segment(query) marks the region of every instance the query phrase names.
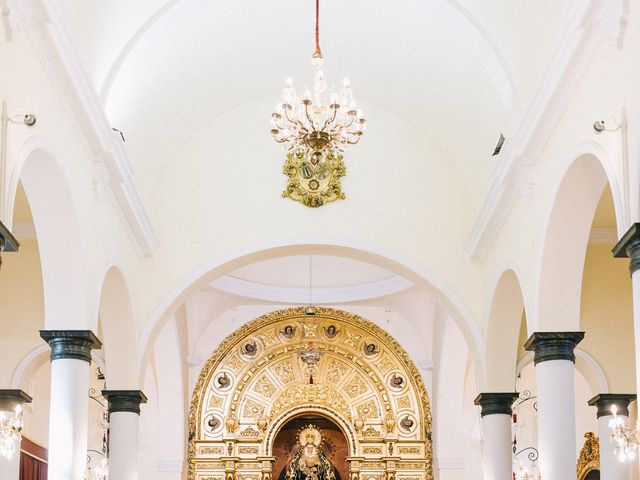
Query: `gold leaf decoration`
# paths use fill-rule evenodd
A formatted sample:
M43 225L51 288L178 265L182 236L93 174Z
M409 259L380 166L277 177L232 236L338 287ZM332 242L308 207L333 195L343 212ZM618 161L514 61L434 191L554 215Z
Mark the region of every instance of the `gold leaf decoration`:
M326 378L331 382L336 384L340 382L343 378L351 369L347 365L340 361L335 359L331 359L328 364Z
M271 418L275 417L279 414L295 406L302 405L323 405L336 411L351 421L351 414L348 403L334 387L326 384L307 384L295 383L284 391L273 404L271 412Z
M283 383L288 383L295 380L294 369L290 361L286 360L274 366L273 370L275 374L280 380Z
M375 401L371 400L361 404L356 407L359 417L366 419L375 418L379 417L379 410Z
M368 391L367 385L366 384L362 377L358 375L354 375L347 383L344 388L347 394L350 398L354 398L359 396Z
M258 418L264 416L265 408L263 404L256 401L250 398L248 398L245 402L243 410L243 417L248 418Z
M253 391L270 399L276 390L276 388L273 384L268 378L265 374L262 374L256 382L253 388Z

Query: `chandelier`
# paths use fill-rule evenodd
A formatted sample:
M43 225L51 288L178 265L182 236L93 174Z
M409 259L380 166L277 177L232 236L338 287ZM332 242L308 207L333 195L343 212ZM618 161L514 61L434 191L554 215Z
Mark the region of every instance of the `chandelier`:
M17 405L15 408L15 412L8 412L4 411L0 412L0 454L10 460L15 452L16 446L21 441L21 432L23 428L23 418L21 405Z
M284 145L288 153L284 171L289 177L289 182L282 196L297 200L311 207L317 207L327 202L344 198L338 179L346 173L342 160L342 153L346 146L358 143L366 128L366 121L361 110L357 108L349 80L345 79L340 89L329 87L320 68L324 62L319 40L319 0L316 1L315 51L310 62L316 68L313 92L306 90L302 96L298 95L290 78L286 80L286 86L283 92L283 101L277 105L271 119L271 134L276 142Z
M298 353L298 356L306 366L305 370L306 370L309 376L309 384L314 384L313 375L316 369L317 365L324 354L324 352L317 350L314 342L309 341L306 345L306 348L302 351Z
M613 417L609 422L609 426L612 431L610 439L614 446L614 453L621 462L630 461L634 460L640 447L640 433L637 428L630 428L626 427L623 418L617 415L618 409L616 405L612 405L611 410Z

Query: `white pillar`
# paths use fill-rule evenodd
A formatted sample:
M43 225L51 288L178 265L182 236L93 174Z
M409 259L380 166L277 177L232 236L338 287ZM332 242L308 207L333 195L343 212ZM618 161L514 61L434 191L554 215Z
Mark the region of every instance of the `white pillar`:
M21 410L23 403L30 403L33 399L21 390L0 390L0 417L4 421L18 417L21 422L23 415L17 413L16 408L19 406ZM6 457L0 453L0 479L5 480L19 480L20 458L20 440L18 436L14 442L14 451L10 458Z
M636 386L636 394L640 388L640 272L640 223L633 223L613 249L613 256L617 258L629 258L630 262L629 269L631 274L632 282L633 316L634 320L634 339ZM638 469L638 465L636 465L632 477L639 478Z
M584 332L538 332L531 335L524 348L534 351L534 363L536 367L536 380L538 403L538 437L539 465L541 476L544 480L576 480L576 432L575 409L574 368L575 357L573 352L576 345L584 336Z
M600 452L600 475L602 480L628 480L630 477L630 471L629 464L621 462L614 453L614 446L610 441L610 437L612 432L609 426L609 422L613 417L610 409L614 404L617 408L618 414L625 422L628 426L629 407L629 403L637 398L635 394L600 394L589 400L588 404L597 407L598 429Z
M15 447L15 451L11 458L7 458L0 454L0 479L7 480L19 480L20 454L20 443L16 440L14 443ZM0 411L0 415L9 415L13 415L13 412L7 411Z
M66 330L54 331L41 331L41 337L48 342L51 348L51 381L48 464L48 479L53 480L83 480L86 468L88 417L89 369L92 349L102 345L91 331Z
M121 480L138 480L139 428L140 404L147 401L145 396L140 390L106 390L102 392L109 403L109 420L110 426L109 449L109 472L110 478Z
M484 480L497 480L510 479L512 475L512 449L511 426L512 404L518 397L518 393L482 393L476 398L474 403L481 406L482 428L482 457Z

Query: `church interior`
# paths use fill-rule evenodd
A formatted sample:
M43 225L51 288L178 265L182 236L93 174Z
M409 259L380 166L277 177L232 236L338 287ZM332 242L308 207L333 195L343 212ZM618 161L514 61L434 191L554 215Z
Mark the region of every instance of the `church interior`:
M0 93L0 480L639 480L640 435L636 397L640 376L640 7L636 0L268 0L110 0L0 0Z

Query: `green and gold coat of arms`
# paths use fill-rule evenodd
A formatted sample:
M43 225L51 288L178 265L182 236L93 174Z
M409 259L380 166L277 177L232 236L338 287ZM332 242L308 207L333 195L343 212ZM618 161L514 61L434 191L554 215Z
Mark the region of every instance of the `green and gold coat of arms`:
M318 149L311 152L288 153L283 172L289 178L282 196L300 202L309 207L315 208L336 200L345 198L341 185L340 178L346 174L346 169L343 162L342 154Z

